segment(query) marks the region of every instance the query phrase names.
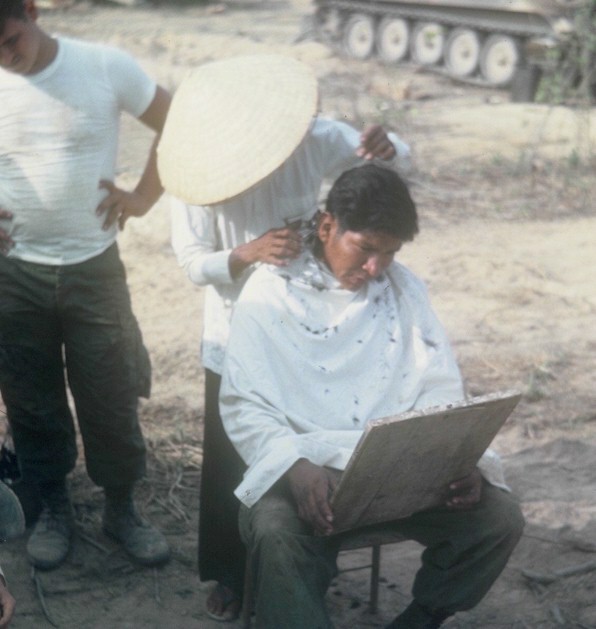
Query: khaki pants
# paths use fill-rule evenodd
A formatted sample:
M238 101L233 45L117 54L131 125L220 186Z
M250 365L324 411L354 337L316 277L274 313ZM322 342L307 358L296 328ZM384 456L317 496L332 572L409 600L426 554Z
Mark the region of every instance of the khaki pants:
M524 522L518 503L512 495L483 482L482 500L471 510L460 512L442 508L430 510L371 529L393 530L426 546L422 556L422 564L415 578L412 595L422 606L451 613L472 608L482 599L503 569L522 533ZM247 547L255 584L256 625L260 629L325 629L333 626L325 607L325 595L331 581L337 573L336 562L340 540L333 537L315 537L298 517L291 498L285 489L276 487L251 508L240 507L240 530Z

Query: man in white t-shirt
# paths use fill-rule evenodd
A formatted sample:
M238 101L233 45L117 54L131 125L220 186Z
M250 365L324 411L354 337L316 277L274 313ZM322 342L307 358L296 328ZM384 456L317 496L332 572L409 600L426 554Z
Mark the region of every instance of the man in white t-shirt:
M238 524L248 552L247 560L255 578L256 623L258 627L292 629L333 627L325 606L325 593L335 573L339 543L329 499L337 480L337 470L343 470L369 421L411 410L460 401L464 396L461 377L446 334L432 309L423 283L393 258L405 242L412 240L418 229L415 205L397 172L372 164L348 170L336 181L327 199L326 211L319 215L302 253L284 267L262 266L250 276L234 308L221 383L220 410L226 433L248 467L235 493L242 503ZM387 627L391 629L435 629L455 612L469 609L479 602L504 567L521 534L524 522L517 502L506 489L498 456L490 451L484 454L475 471L463 479L445 479L445 505L395 521L382 523L379 527L419 542L426 547L413 587L414 602Z
M161 195L162 187L157 173L155 149L171 101L167 92L153 82L129 55L114 49L46 34L38 25L35 0L3 0L0 10L0 250L0 385L24 481L37 483L44 508L27 545L30 563L49 570L65 560L73 530L73 514L66 486L66 475L73 469L77 454L74 423L67 400L65 372L73 398L90 478L105 490L104 531L122 544L135 559L148 566L167 561L170 551L164 536L138 515L132 499L133 485L145 472L145 447L137 416L138 397L150 395L150 364L130 302L125 273L116 244L117 230L132 216L143 216ZM121 111L127 111L155 131L157 135L139 183L131 193L114 186L119 120Z

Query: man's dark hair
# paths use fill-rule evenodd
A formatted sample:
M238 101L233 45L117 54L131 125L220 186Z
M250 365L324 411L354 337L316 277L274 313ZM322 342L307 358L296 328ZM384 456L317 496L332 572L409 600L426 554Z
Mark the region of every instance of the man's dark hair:
M24 19L26 14L25 9L24 0L0 0L0 34L4 31L6 21L9 19Z
M418 232L417 211L406 184L395 171L375 164L367 164L346 171L337 179L330 191L326 202L326 211L337 219L341 231L370 231L387 233L398 238L402 241L411 241Z

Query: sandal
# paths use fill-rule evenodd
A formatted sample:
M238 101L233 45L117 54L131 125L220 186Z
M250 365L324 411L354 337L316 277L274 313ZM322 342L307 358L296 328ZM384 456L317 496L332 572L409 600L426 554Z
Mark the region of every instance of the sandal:
M231 622L237 619L240 614L242 601L236 593L228 587L218 582L209 595L207 600L205 612L212 619L223 622ZM210 603L216 603L221 612L214 611L210 611L208 607Z

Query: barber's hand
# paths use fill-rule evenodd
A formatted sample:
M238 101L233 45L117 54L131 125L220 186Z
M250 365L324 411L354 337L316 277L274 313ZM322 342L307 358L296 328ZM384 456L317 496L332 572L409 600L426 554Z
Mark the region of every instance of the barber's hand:
M96 210L98 216L105 215L105 219L103 225L103 229L108 230L117 220L120 230L124 229L125 224L128 219L133 216L138 217L145 215L151 207L152 203L137 192L131 192L120 189L111 182L106 180L100 180L99 187L108 191L108 195L101 201Z
M449 484L449 495L445 505L454 510L465 510L470 508L477 504L481 498L482 484L482 477L477 467L471 474L461 479L454 481Z
M296 258L300 253L302 247L302 243L300 235L296 230L289 227L275 229L271 229L258 238L250 242L246 245L253 262L262 262L282 266L290 259Z
M384 129L379 125L371 125L365 129L361 136L361 143L356 152L358 156L368 160L376 158L388 160L394 157L396 153L395 148L389 139Z
M13 596L11 595L1 577L0 578L0 629L3 629L9 626L11 620L15 610L16 602Z
M252 264L259 262L281 266L287 265L288 261L297 257L302 249L302 239L297 230L290 227L271 229L258 238L235 248L231 254L229 264L231 273L233 277Z
M329 501L329 497L337 484L333 475L323 467L316 465L305 459L299 459L286 474L294 498L298 509L298 514L301 519L312 525L316 532L322 535L327 535L333 532L333 516Z
M1 228L0 229L0 254L6 255L10 249L14 246L14 242L9 235L8 232ZM13 214L11 212L4 210L0 207L0 219L7 219L9 220L13 218Z

